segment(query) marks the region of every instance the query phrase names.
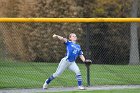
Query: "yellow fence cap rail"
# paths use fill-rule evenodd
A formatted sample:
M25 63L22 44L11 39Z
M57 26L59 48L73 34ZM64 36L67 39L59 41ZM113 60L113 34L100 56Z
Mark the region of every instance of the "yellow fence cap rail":
M0 22L140 22L140 18L0 18Z

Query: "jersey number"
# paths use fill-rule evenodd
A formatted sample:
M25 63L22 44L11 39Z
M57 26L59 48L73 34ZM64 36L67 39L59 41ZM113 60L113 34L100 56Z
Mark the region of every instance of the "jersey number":
M75 50L74 49L73 54L76 54L77 52L77 50Z

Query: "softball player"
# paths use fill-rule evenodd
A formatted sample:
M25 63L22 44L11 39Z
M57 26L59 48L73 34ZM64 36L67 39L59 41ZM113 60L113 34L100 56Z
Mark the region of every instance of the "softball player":
M66 50L67 52L65 57L61 59L61 60L55 73L53 73L53 75L48 78L43 85L43 89L47 89L48 85L50 82L61 74L62 74L65 69L67 68L74 72L75 72L78 84L78 88L82 90L85 89L82 84L82 80L81 73L79 69L79 68L75 62L76 58L79 56L82 61L85 62L86 62L85 57L84 58L83 53L79 44L76 44L77 38L76 34L72 33L69 35L69 40L66 40L68 39L62 37L58 35L55 35L54 33L53 38L56 38L62 41L63 41L66 46Z

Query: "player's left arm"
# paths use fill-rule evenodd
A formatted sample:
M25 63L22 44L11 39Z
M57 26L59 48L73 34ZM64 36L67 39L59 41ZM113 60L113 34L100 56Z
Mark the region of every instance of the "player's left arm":
M82 61L85 62L86 59L85 59L84 55L81 55L79 56Z
M84 62L87 63L91 63L93 62L89 59L86 59L84 56L82 51L80 51L79 54L80 59Z
M88 59L85 59L84 55L80 55L80 59L84 62L89 64L90 63L91 65L92 61L93 60Z

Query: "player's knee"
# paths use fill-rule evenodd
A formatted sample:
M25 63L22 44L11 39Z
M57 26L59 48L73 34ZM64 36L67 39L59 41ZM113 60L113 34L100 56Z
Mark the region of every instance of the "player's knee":
M81 75L81 73L79 69L77 72L76 70L76 75Z
M54 78L58 77L58 75L59 77L61 73L55 72L53 75Z

